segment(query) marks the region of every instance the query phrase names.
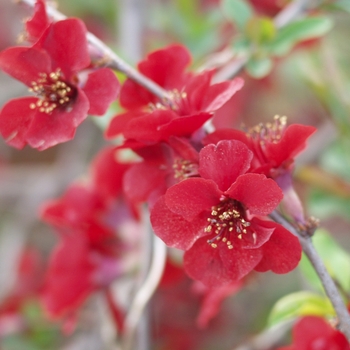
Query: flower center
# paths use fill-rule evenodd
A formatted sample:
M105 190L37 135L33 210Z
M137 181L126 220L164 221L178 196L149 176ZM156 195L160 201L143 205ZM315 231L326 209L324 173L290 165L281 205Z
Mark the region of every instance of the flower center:
M31 86L32 86L29 90L30 92L34 92L38 98L37 103L30 103L30 108L34 109L38 108L40 112L43 112L49 114L57 107L66 107L72 100L76 94L76 89L65 82L62 78L62 74L60 69L58 67L55 72L51 72L49 75L45 73L39 73L39 80L31 82Z
M149 103L148 106L149 110L152 112L156 110L165 110L170 109L174 111L178 114L181 115L185 115L189 109L189 105L187 97L187 93L183 91L181 92L176 89L173 90L169 91L168 90L169 97L170 95L170 99L169 101L165 100L160 102L154 103Z
M204 232L213 233L216 235L207 241L213 248L217 248L219 242L226 243L228 249L233 249L233 241L236 237L241 241L245 235L249 234L256 243L256 233L250 229L250 222L246 220L245 211L240 202L232 199L224 199L220 204L212 207L211 215L207 220L209 223Z
M278 143L281 139L286 127L287 123L287 117L285 116L279 117L281 116L275 115L273 123L260 124L248 130L247 134L254 140L258 141L262 147L267 142L274 143Z
M173 167L174 171L174 178L180 181L193 176L198 176L198 164L195 163L189 160L185 160L180 158L176 158L174 161Z

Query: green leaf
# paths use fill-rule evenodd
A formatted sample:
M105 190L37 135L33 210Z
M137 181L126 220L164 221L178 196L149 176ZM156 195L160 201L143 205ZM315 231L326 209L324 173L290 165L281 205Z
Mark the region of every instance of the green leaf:
M311 17L294 22L280 29L272 43L270 45L270 51L276 55L284 55L292 49L294 45L301 41L313 38L319 37L325 34L332 28L333 24L330 18L326 17Z
M251 58L247 63L245 68L249 74L250 75L255 78L261 78L269 74L273 66L272 60L269 58Z
M328 233L323 229L318 229L315 233L313 240L314 245L318 253L325 264L328 271L333 279L337 281L346 292L350 292L350 255L338 245ZM311 285L321 290L322 288L319 278L307 258L303 257L299 265L300 268L303 274Z
M272 19L267 17L253 17L248 21L245 29L247 38L251 41L259 45L270 42L275 38L276 34L276 29L274 23Z
M268 323L269 326L272 326L284 321L286 321L298 317L306 315L310 315L327 316L334 315L334 310L330 302L327 298L314 293L305 291L293 293L283 297L275 304L269 316Z
M222 7L225 14L230 20L236 24L241 31L243 31L248 20L252 17L253 13L253 11L251 7L247 1L243 0L224 0L222 3Z

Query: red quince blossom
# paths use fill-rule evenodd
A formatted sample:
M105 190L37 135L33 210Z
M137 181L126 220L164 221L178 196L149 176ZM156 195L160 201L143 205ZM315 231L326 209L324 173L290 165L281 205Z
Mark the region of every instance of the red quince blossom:
M125 174L123 184L124 191L131 202L137 203L147 201L152 206L157 199L171 186L180 181L186 178L198 176L198 152L190 143L187 139L175 137L170 137L167 144L162 142L151 146L135 147L133 149L136 154L143 158L143 160L131 166Z
M323 318L316 316L306 316L301 319L294 325L292 333L293 335L293 343L292 345L280 348L277 350L350 350L350 346L345 336L339 331L331 327Z
M264 174L268 177L274 178L283 191L284 195L283 203L285 211L295 220L301 224L305 224L305 219L303 211L303 207L293 187L291 174L294 163L294 159L306 146L306 140L316 131L315 127L297 124L287 125L287 117L275 116L273 123L260 124L244 132L239 130L231 129L224 129L218 130L209 135L203 140L204 144L211 143L216 143L220 140L234 139L242 142L247 145L254 155L251 165L250 171L256 173L260 173Z
M42 207L41 214L42 218L56 228L60 238L60 242L51 255L42 295L42 299L46 310L52 316L59 316L66 315L75 311L93 291L107 288L113 280L122 274L125 268L122 261L123 254L131 252L130 245L121 238L122 226L134 224L138 226L132 228L138 231L139 227L134 219L134 215L125 205L121 191L121 179L127 168L126 164L120 163L114 147L108 147L99 153L93 162L89 181L85 183L77 183L70 186L62 198L49 201Z
M240 77L233 80L212 85L211 80L213 72L209 71L198 75L189 74L185 70L190 62L190 56L186 48L179 45L173 45L164 49L156 51L148 55L144 61L140 62L138 67L141 72L167 90L171 98L168 102L160 100L128 78L121 89L120 100L121 105L129 111L118 115L112 120L106 134L107 138L112 138L122 133L126 139L132 139L145 143L167 141L170 136L179 136L189 137L205 123L208 119L212 117L214 112L230 99L233 94L243 86L243 81Z
M77 19L69 19L50 24L33 47L12 47L0 53L0 68L11 76L25 84L37 96L13 99L4 105L0 113L0 132L8 144L17 148L22 148L27 144L34 148L42 150L73 138L77 127L89 114L98 115L103 115L112 101L116 98L119 91L119 83L113 72L106 68L96 70L89 72L84 82L78 74L90 67L90 60L86 38L86 29L84 23Z
M287 171L290 171L294 163L294 159L306 146L307 139L316 131L316 127L297 124L292 124L287 127L287 118L276 116L272 123L260 124L244 132L236 129L220 129L208 135L203 141L204 144L216 143L221 140L237 140L243 142L252 151L254 156L251 165L250 171L256 173L262 173L269 177L275 178Z
M201 177L187 179L169 188L165 194L155 204L151 214L151 220L154 231L169 246L185 250L184 267L189 276L202 282L209 287L223 285L242 278L254 269L261 272L271 270L276 273L286 273L295 268L301 258L301 249L298 239L278 224L260 218L271 213L283 198L282 191L274 181L261 174L247 173L253 156L252 152L241 142L233 140L221 141L216 145L209 144L199 152L199 173Z

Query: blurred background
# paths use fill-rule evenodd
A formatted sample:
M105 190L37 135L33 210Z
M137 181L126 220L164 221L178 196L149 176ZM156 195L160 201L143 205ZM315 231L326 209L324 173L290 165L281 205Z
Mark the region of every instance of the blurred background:
M325 36L300 42L284 56L272 56L272 66L259 75L243 69L239 74L245 79L245 86L215 115L213 124L218 128L250 126L271 121L275 114L288 116L288 122L315 125L319 130L311 140L308 149L298 158L295 176L297 190L302 199L308 214L321 219L321 228L346 250L350 252L350 117L350 49L349 43L350 28L349 13L335 1L325 1L314 12L332 19L333 27ZM113 111L101 119L89 118L78 129L74 140L41 152L28 148L16 150L0 140L0 350L46 350L51 349L74 350L111 349L105 343L100 316L96 317L96 297L92 296L81 311L77 328L62 337L62 321L48 321L36 297L47 259L57 240L52 230L38 219L38 208L46 200L60 196L71 182L86 174L91 159L106 143L102 130L119 106L113 106ZM193 69L219 66L233 57L241 35L217 0L59 0L52 4L69 17L78 17L84 20L89 30L103 40L128 62L134 65L148 52L175 42L185 44L193 55ZM203 293L196 291L190 280L183 276L174 284L162 286L157 292L149 309L149 335L150 349L174 350L247 349L238 347L263 330L272 306L282 296L301 289L312 289L304 274L297 270L287 275L279 276L268 274L252 276L246 287L235 295L225 300L217 317L204 329L196 328L196 318L203 302ZM15 45L23 29L23 19L31 15L31 8L8 0L0 0L0 49ZM27 88L0 71L0 107L10 99L28 94ZM257 18L273 18L289 1L252 1ZM272 346L261 343L248 349L272 349L283 342L284 329L279 340ZM11 297L16 296L16 300L9 303Z

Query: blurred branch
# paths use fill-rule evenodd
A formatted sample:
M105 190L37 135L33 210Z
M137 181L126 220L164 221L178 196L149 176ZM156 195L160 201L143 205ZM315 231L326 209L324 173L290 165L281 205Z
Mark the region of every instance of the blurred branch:
M135 333L144 309L152 296L157 286L162 275L165 264L166 254L166 246L161 240L152 233L153 251L151 265L146 278L144 282L137 292L132 303L128 314L125 321L125 329L124 336L122 340L122 346L123 350L130 350L134 349Z
M155 95L160 99L171 103L171 98L167 91L151 80L139 72L126 62L123 60L106 45L94 35L91 33L87 33L87 39L88 43L95 49L102 54L104 59L107 60L107 66L123 73L131 79L148 90ZM47 6L47 13L56 21L62 20L68 18L52 7ZM35 5L35 0L18 0L19 3L24 3L32 7Z
M269 215L273 220L283 226L292 233L299 238L303 251L310 261L322 284L327 295L333 306L338 318L340 331L344 333L344 334L350 343L350 315L334 282L327 270L323 262L314 247L309 230L307 229L299 229L295 227L289 222L278 212L275 211Z

